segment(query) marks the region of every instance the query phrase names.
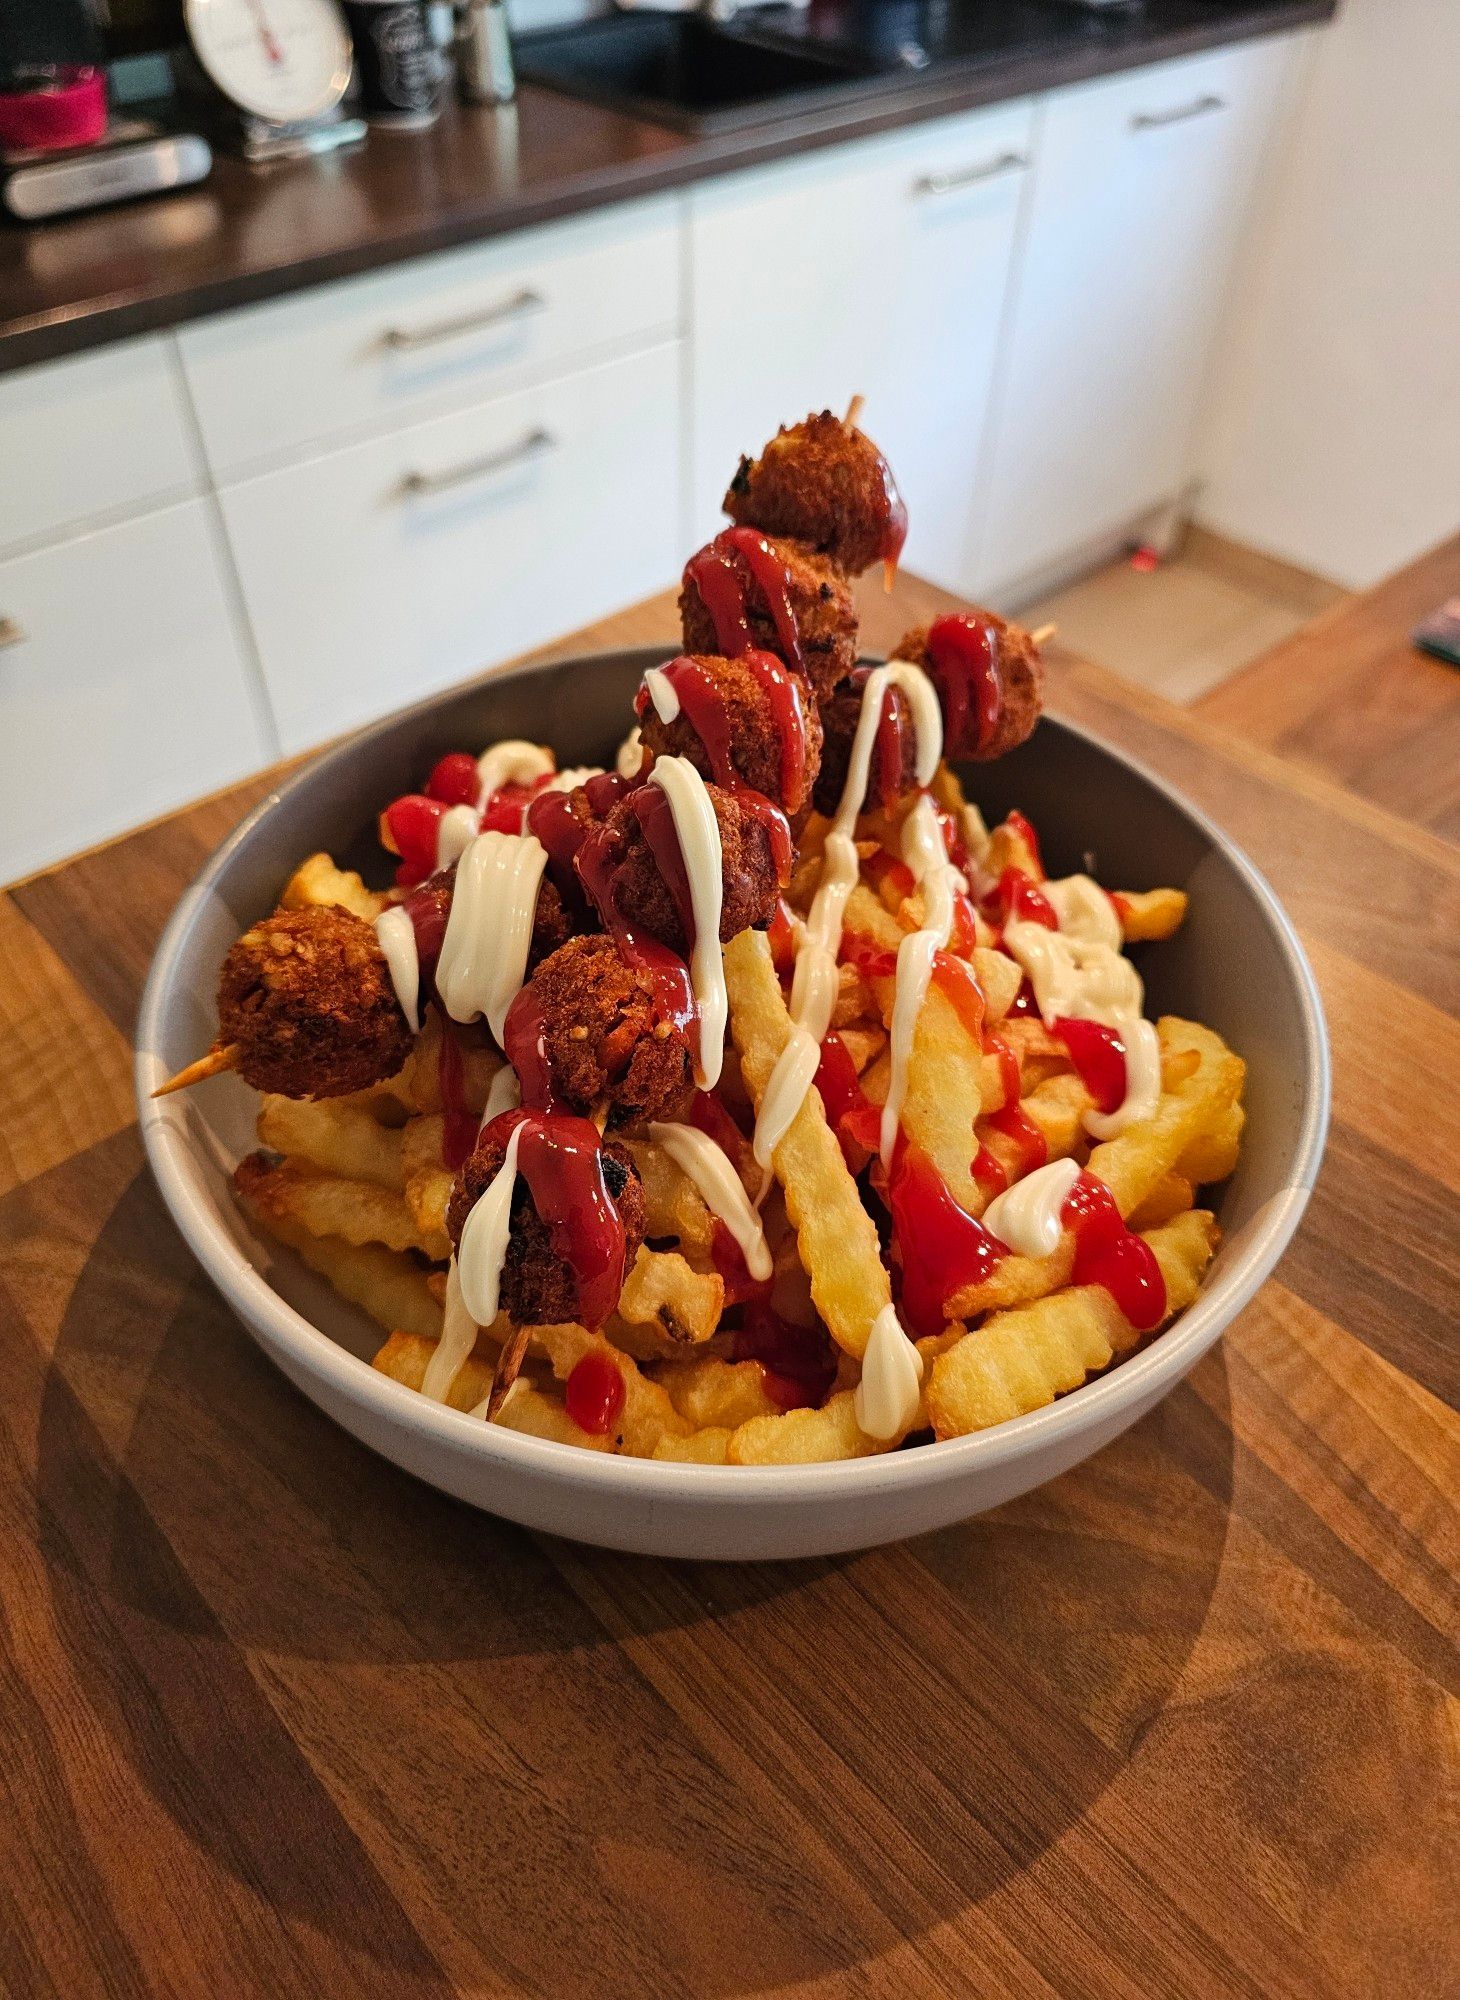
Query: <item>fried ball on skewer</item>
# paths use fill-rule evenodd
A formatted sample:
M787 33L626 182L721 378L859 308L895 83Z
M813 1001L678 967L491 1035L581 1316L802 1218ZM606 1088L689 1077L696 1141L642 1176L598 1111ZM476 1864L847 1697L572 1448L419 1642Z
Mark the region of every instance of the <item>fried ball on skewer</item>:
M756 459L743 457L724 499L724 510L735 523L757 527L771 535L793 538L830 557L847 574L856 576L878 561L896 564L906 536L906 511L883 454L858 428L826 410L793 426L781 428Z
M912 713L902 692L895 686L886 689L882 719L873 746L862 809L871 812L886 810L916 785L917 741ZM814 793L815 809L831 818L837 813L845 789L853 744L862 711L864 690L872 667L859 667L822 706L823 740L822 760Z
M785 844L779 856L771 816L776 812L766 801L764 814L752 810L752 803L712 784L706 786L718 827L723 858L720 939L725 944L745 930L764 928L771 920L782 885L782 859L790 853L789 833L782 822ZM655 858L630 794L613 809L605 823L610 890L615 906L626 921L684 957L692 947L678 903Z
M744 553L720 537L691 558L684 571L679 604L685 648L688 653L714 655L735 648L734 618L719 617L706 596L715 567L729 573L732 612L738 602L752 646L779 656L803 672L820 698L850 672L857 659L859 626L848 580L836 563L805 543L768 534L765 540L785 579L785 605L796 631L796 647L787 647L770 602Z
M673 681L679 668L689 669L689 684L675 687L681 710L672 722L662 722L645 688L639 698L641 741L656 755L684 755L705 778L724 785L735 779L772 800L795 826L808 809L821 755L822 727L817 704L806 681L778 662L762 662L779 668L793 712L790 728L799 730L801 748L788 756L781 715L753 659L690 655L665 669Z
M647 973L628 964L610 938L600 935L573 938L545 959L515 1005L534 1013L551 1102L583 1118L607 1106L609 1126L625 1126L674 1116L694 1087L694 1056L682 1024L663 1019L656 1008L654 984Z
M554 1247L551 1230L537 1212L525 1177L518 1173L510 1206L510 1229L499 1289L500 1307L517 1327L553 1325L581 1320L578 1280L571 1266ZM462 1230L472 1207L488 1187L504 1163L509 1122L495 1121L485 1129L475 1150L458 1173L448 1207L447 1226L453 1247L459 1247ZM625 1238L625 1270L631 1269L645 1233L645 1210L642 1183L628 1150L615 1142L604 1143L600 1154L604 1185L623 1226Z
M413 1043L373 926L336 905L280 912L255 925L232 945L223 963L219 988L219 1044L238 1048L236 1068L253 1088L294 1097L330 1097L366 1088L398 1073Z
M990 611L978 607L911 630L899 641L894 657L923 667L938 690L945 721L945 754L952 760L989 761L1007 754L1031 734L1042 708L1043 667L1031 633ZM991 713L981 713L979 700L957 684L967 671L965 663L970 645L987 664L996 690Z
M403 900L415 931L423 979L429 980L435 971L450 914L458 864L454 863L409 892ZM574 926L556 884L545 874L538 892L528 964L533 967L571 937Z

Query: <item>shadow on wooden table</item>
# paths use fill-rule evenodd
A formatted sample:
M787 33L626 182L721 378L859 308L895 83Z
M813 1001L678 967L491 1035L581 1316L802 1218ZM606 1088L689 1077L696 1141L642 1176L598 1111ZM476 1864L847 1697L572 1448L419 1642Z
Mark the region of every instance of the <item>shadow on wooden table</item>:
M170 1819L245 1890L370 1962L369 1991L456 1985L439 1967L441 1925L503 1977L616 1992L670 1991L745 1992L856 1965L959 1916L1046 1852L1116 1779L1171 1695L1206 1616L1226 1538L1232 1460L1220 1359L1096 1461L995 1514L894 1550L800 1565L697 1567L618 1557L534 1536L449 1501L367 1453L296 1394L255 1348L194 1266L139 1163L134 1133L90 1153L86 1199L113 1202L63 1312L41 1406L38 1448L43 1551L69 1667L120 1752ZM49 1201L65 1204L68 1168L50 1178Z

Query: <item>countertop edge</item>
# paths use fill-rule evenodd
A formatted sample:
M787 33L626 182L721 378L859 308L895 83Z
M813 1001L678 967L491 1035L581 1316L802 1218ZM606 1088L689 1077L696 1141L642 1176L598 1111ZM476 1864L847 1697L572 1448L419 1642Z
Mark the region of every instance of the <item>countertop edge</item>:
M879 87L825 106L723 133L691 134L639 121L642 127L680 142L648 155L621 158L512 194L431 215L395 236L361 238L326 253L143 293L101 294L47 311L0 322L0 375L152 333L169 331L199 319L659 193L676 192L731 173L935 119L1192 55L1318 26L1332 18L1338 0L1287 0L1238 19L1168 31L1122 49L1071 49ZM547 94L538 86L524 86L524 93Z

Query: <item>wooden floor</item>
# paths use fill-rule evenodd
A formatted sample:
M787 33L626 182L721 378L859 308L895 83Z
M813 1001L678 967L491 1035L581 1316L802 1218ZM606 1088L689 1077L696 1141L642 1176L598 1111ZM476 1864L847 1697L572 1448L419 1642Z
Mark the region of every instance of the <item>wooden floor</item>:
M1021 621L1032 627L1056 622L1064 646L1179 704L1190 704L1348 596L1339 585L1199 529L1191 529L1179 551L1152 571L1140 571L1125 559L1112 562L1019 610Z

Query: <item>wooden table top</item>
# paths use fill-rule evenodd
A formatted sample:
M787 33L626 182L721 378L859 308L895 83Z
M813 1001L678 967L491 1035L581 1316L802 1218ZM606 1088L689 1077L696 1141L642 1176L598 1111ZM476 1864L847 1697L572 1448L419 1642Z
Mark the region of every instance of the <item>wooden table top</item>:
M1404 651L1399 587L1355 604L1287 657L1369 685L1361 748L1279 670L1256 670L1193 716L1068 658L1054 667L1052 706L1131 750L1216 815L1269 873L1311 950L1336 1043L1335 1120L1326 1167L1295 1248L1225 1340L1152 1415L1089 1463L1001 1511L893 1550L782 1567L700 1568L609 1555L530 1535L454 1504L372 1457L288 1387L213 1294L162 1211L133 1122L128 1033L148 956L173 900L264 779L35 879L0 900L0 1381L0 1988L8 1995L824 1995L1419 1996L1454 1991L1456 1607L1456 1194L1460 1187L1460 856L1431 829L1455 827L1460 721L1427 667ZM906 579L891 603L870 600L868 642L885 645L938 595ZM597 643L665 637L673 628L667 597L594 629ZM1460 572L1453 546L1421 592L1437 600Z

